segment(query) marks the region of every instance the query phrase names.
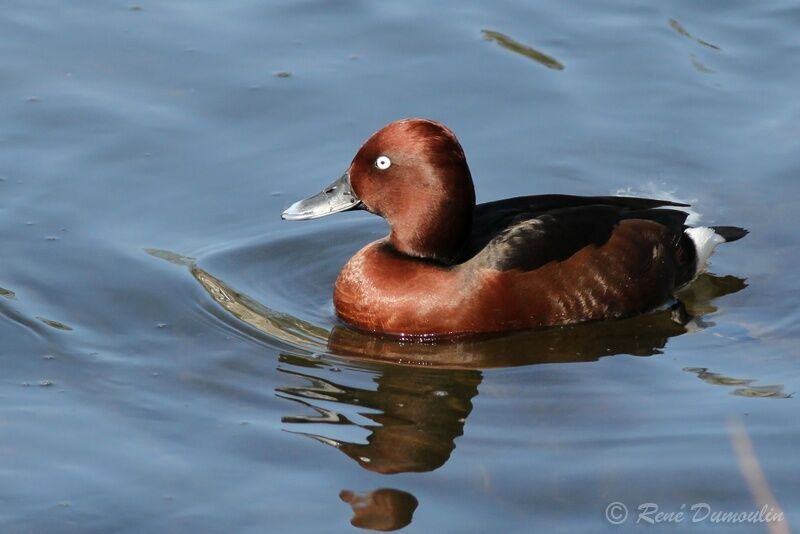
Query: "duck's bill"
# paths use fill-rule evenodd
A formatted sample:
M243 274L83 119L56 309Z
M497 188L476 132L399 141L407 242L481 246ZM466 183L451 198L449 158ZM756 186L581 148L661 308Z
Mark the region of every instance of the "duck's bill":
M335 213L356 209L360 209L362 205L360 200L353 190L350 181L349 173L345 173L342 177L334 182L317 195L294 203L282 213L282 220L302 220L320 218Z

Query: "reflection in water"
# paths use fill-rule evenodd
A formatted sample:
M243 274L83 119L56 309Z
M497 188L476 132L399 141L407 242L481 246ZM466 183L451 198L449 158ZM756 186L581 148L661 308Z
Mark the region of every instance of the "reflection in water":
M692 65L698 72L706 74L712 74L716 72L702 63L694 54L690 54L690 57Z
M16 297L14 292L10 290L0 287L0 297L4 297L10 299L15 299Z
M351 520L352 525L360 528L381 531L390 531L402 528L411 523L413 514L418 505L417 499L409 493L400 490L388 488L382 488L362 495L356 494L350 490L342 490L339 495L342 501L351 505L354 514Z
M454 440L463 434L464 423L472 408L471 400L478 392L481 373L475 370L454 370L418 368L376 364L370 368L378 373L374 380L377 385L375 389L359 388L333 382L310 373L278 368L282 372L305 381L301 386L283 386L277 390L286 398L313 409L319 415L283 417L283 423L324 423L336 425L354 425L370 432L365 443L354 443L310 433L303 434L337 448L369 471L385 474L432 471L445 464L455 447ZM360 409L358 415L368 420L368 424L357 424L344 415L314 405L314 402L331 402ZM281 363L291 363L297 359L285 355L281 357Z
M197 266L195 259L169 251L146 247L145 252L150 255L177 265L187 267L195 278L216 302L233 315L273 338L299 349L315 352L325 348L325 340L328 334L327 330L287 314L270 309L248 296L237 291Z
M279 370L292 382L276 390L281 397L310 409L314 414L283 417L283 422L294 427L296 432L336 448L368 470L384 474L432 471L442 466L455 448L455 439L461 435L482 379L481 368L550 363L585 362L616 354L647 355L658 354L671 337L712 326L701 317L716 310L712 303L715 298L741 290L747 284L734 276L719 277L705 274L678 295L679 301L667 308L627 319L524 332L491 338L427 342L376 336L341 326L334 327L332 331L270 308L239 292L197 266L194 260L163 251L147 251L152 255L187 267L195 278L221 307L274 340L294 349L281 355ZM321 368L327 373L334 364L344 364L372 372L374 377L369 387L340 383L318 374ZM318 431L300 432L297 427L311 425L331 425L343 429L361 429L368 433L365 443L331 437ZM763 388L746 388L736 394L767 394ZM710 380L706 369L697 375Z
M45 318L40 316L36 316L36 319L49 326L56 329L66 331L72 331L73 329L69 326L59 321Z
M713 44L701 39L695 37L690 34L676 19L670 18L668 22L670 27L683 36L693 40L702 45L711 49L719 51L720 49L719 47Z
M785 393L784 386L779 384L762 386L751 386L751 384L757 380L751 379L744 379L725 376L718 373L711 372L706 368L684 368L684 371L695 373L702 380L710 384L724 386L745 386L735 389L732 393L735 395L749 397L791 398L792 394Z
M529 46L523 44L499 32L488 30L482 30L485 39L497 42L501 47L529 58L551 69L558 70L563 70L565 66L554 58L539 51Z
M670 27L681 35L698 43L703 46L716 51L720 51L719 47L702 39L693 36L676 20L671 18L668 22ZM716 72L699 60L695 54L689 53L690 59L692 65L695 70L703 74L713 74Z
M336 448L365 469L380 474L434 471L446 463L455 449L455 439L462 435L482 378L482 368L550 363L585 362L616 354L651 355L660 353L671 337L713 326L701 317L716 310L711 300L744 289L744 279L704 275L678 295L679 300L670 307L627 319L540 330L480 339L469 338L446 341L419 341L375 336L338 325L330 330L268 307L198 267L194 260L163 251L147 251L152 255L186 267L222 309L288 348L280 355L278 371L286 377L286 384L276 389L278 396L301 407L305 413L281 417L288 431ZM407 526L418 503L412 495L395 489L380 489L360 496L346 489L339 496L353 507L353 526L378 530L391 530ZM711 381L713 373L695 369L700 377ZM342 366L363 372L334 374ZM757 388L747 388L749 394L757 394ZM366 437L354 437L366 431Z
M745 397L779 398L791 398L793 394L788 394L784 392L783 385L769 385L765 386L757 386L735 389L732 394Z
M702 380L710 384L727 386L736 385L748 385L755 381L751 379L742 379L729 377L716 373L711 372L706 368L695 368L689 367L684 369L684 371L695 373Z
M181 255L170 251L152 248L145 248L144 251L151 256L164 260L176 265L190 267L196 262L195 258Z
M325 346L318 344L328 332L324 329L286 314L269 309L246 295L239 293L199 268L193 267L190 271L216 301L232 314L266 334L274 338L300 348L316 350Z
M73 331L72 327L62 322L37 315L29 316L22 310L18 306L19 302L16 293L12 290L0 287L0 296L3 300L0 303L0 320L5 319L19 324L38 334L42 335L42 329L38 327L38 322L60 331Z
M391 362L399 364L454 368L476 368L503 367L542 363L594 361L601 357L617 354L628 354L646 356L660 353L669 338L713 325L702 320L700 316L717 310L710 302L715 298L736 292L746 287L744 280L733 276L719 277L705 273L678 295L680 301L671 307L625 319L522 332L496 337L432 341L408 340L373 335L337 325L331 331L285 313L276 311L237 291L196 265L190 264L190 271L214 300L233 315L274 339L303 352L320 353L335 360L341 358Z

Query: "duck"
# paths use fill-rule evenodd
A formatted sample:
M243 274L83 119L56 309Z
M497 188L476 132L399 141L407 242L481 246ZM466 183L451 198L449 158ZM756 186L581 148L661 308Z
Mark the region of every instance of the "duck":
M318 194L291 204L282 214L283 220L309 220L351 210L363 210L384 218L390 234L363 247L344 264L334 284L333 301L336 315L349 326L375 334L406 338L446 338L503 333L623 318L655 310L675 302L675 294L706 269L708 260L718 244L737 241L749 231L733 226L688 227L686 204L667 200L622 196L578 196L562 194L523 196L476 204L474 185L464 151L455 134L441 122L422 118L408 118L391 122L369 137L358 151L344 174Z

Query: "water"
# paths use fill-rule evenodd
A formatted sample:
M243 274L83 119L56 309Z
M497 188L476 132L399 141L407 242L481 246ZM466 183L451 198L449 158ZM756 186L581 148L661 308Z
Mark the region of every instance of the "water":
M706 502L715 510L750 511L758 508L733 452L732 429L743 423L772 492L794 527L800 524L797 406L800 285L796 278L800 150L800 9L794 2L659 2L649 6L618 2L445 2L432 11L426 2L64 2L7 0L0 14L0 416L0 531L5 532L153 531L346 532L364 527L421 531L630 531L638 503L653 502L666 512ZM361 212L305 223L280 222L281 209L339 177L366 136L387 122L405 116L430 116L454 128L467 152L480 201L534 193L610 194L619 191L691 201L702 223L745 225L753 233L715 255L713 270L683 297L694 318L684 329L671 320L669 309L625 322L440 346L403 344L355 334L334 322L330 290L339 268L351 254L386 231L382 222ZM612 500L627 504L633 514L623 526L610 525L603 512ZM766 525L688 524L681 525L707 531L766 532Z

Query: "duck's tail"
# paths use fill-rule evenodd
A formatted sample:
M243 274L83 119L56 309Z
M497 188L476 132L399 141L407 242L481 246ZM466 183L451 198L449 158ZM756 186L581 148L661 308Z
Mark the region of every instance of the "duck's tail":
M685 232L694 244L696 253L695 277L705 271L708 266L708 261L717 246L722 243L735 241L740 239L749 233L747 229L731 226L713 226L709 227L699 227L687 228Z
M749 232L748 230L740 227L730 226L712 226L711 228L714 232L714 233L723 238L725 242L731 242L736 241L746 236Z

